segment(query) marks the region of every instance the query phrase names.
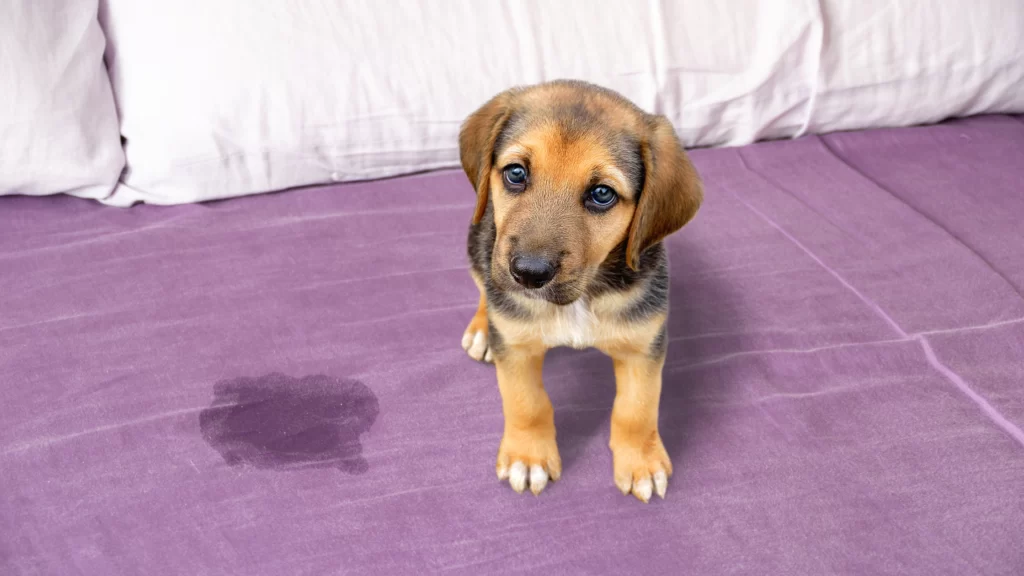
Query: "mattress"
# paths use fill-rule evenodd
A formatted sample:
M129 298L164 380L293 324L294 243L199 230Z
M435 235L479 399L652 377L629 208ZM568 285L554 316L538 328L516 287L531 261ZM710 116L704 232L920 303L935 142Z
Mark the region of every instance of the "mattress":
M545 380L554 405L565 474L539 497L515 494L495 477L493 464L503 423L493 367L471 361L458 344L478 299L464 251L474 194L462 173L442 171L395 179L304 189L198 205L114 209L71 197L0 198L0 574L226 574L273 575L401 573L892 574L1021 574L1024 568L1024 225L1024 120L1010 116L986 116L931 126L842 133L691 153L707 185L707 200L696 220L667 241L672 267L672 303L660 429L676 468L666 499L643 505L614 487L607 439L614 384L610 360L595 351L553 350L546 361Z

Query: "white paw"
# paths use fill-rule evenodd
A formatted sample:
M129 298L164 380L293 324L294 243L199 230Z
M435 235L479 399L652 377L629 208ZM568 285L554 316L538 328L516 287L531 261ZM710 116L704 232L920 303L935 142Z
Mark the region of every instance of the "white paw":
M514 461L510 467L506 468L499 468L497 472L500 480L508 480L511 487L518 493L523 493L528 487L534 495L539 495L547 485L549 480L549 475L547 471L543 466L535 465L527 468L526 464L521 461Z
M493 362L493 353L488 344L488 335L486 330L474 330L471 328L464 333L462 340L462 347L468 354L474 360L491 363Z
M634 438L632 442L620 440L611 443L613 455L614 479L615 484L624 495L631 494L644 503L648 503L655 493L661 498L665 498L669 478L673 472L670 459L659 436L655 436L654 441L637 442Z
M653 494L657 494L660 498L664 499L667 491L668 477L665 471L659 470L652 475L642 475L634 479L628 476L616 478L616 484L622 493L627 495L631 493L638 499L645 503L649 502Z

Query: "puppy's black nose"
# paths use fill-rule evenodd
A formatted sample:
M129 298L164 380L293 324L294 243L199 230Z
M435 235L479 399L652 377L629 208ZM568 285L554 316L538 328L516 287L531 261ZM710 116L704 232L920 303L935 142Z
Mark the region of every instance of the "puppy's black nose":
M557 274L557 266L548 259L540 256L524 255L518 255L513 257L510 263L510 272L516 282L527 288L533 289L540 288L547 284Z

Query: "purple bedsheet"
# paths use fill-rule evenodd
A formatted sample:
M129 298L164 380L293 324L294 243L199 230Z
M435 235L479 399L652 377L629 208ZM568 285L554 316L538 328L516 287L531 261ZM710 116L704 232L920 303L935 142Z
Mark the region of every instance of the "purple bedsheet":
M552 351L545 368L565 464L564 477L539 497L515 495L493 472L502 416L493 368L467 359L458 342L477 302L463 247L474 196L462 173L451 171L385 181L300 190L202 205L113 209L73 198L0 198L0 574L222 574L273 575L401 573L888 574L1023 574L1024 565L1024 121L1005 117L982 117L929 127L847 133L692 153L707 183L707 202L695 222L668 241L673 273L672 313L660 426L676 468L666 500L643 505L616 492L606 438L614 386L610 361L596 351Z

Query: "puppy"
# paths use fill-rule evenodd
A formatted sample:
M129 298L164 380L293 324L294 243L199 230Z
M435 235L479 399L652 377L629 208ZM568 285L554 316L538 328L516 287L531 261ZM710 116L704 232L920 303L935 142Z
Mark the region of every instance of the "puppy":
M647 114L615 92L583 82L559 81L501 92L464 121L459 137L461 164L477 195L468 241L471 274L480 291L479 306L464 335L462 345L472 358L495 363L504 416L504 432L497 456L497 475L519 493L528 488L536 495L562 474L552 405L542 383L542 367L546 351L554 346L595 347L613 359L617 392L612 411L610 445L613 455L615 485L646 503L654 493L664 497L673 468L658 431L658 411L666 349L669 277L666 254L661 241L693 219L703 199L702 184L666 117Z

